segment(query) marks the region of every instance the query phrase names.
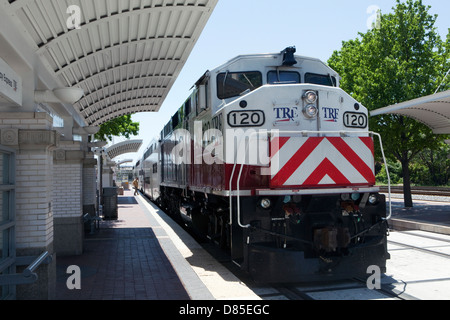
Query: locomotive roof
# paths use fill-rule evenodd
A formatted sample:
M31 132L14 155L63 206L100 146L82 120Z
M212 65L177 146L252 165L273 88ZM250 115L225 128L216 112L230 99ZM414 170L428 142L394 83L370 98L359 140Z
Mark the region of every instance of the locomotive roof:
M283 51L278 53L253 54L239 55L231 59L225 63L211 70L207 70L199 79L196 83L197 86L200 83L212 72L220 72L224 71L228 67L237 62L244 59L274 59L272 60L279 59L274 62L273 67L284 67L278 60L282 61L283 55ZM321 60L317 58L299 55L293 55L297 61L305 61L307 60L321 64L324 68L328 69L330 74L340 78L337 72L331 68L325 63ZM293 68L299 68L298 65Z
M249 54L239 55L230 60L217 68L217 69L221 69L236 62L237 61L244 59L248 59L250 58L254 59L263 58L267 59L270 58L274 59L275 58L282 58L283 53L267 53L263 54ZM294 57L298 60L309 60L318 62L328 67L324 62L317 58L309 57L308 56L294 55Z

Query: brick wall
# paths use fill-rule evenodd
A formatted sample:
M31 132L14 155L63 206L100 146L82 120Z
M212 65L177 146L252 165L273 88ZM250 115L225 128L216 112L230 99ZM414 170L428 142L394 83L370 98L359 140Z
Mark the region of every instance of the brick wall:
M53 159L52 147L56 146L59 136L52 128L52 119L47 113L19 112L1 112L0 117L0 143L6 146L16 150L16 249L43 248L50 246L53 241L53 175L52 171Z
M82 213L82 202L81 198L82 190L82 170L80 164L67 164L63 165L59 164L55 164L53 169L54 179L54 187L53 191L54 197L54 203L55 217L79 217Z
M65 153L64 159L54 161L53 170L53 176L54 180L53 189L55 217L63 217L67 218L72 217L80 217L82 214L82 203L83 185L82 178L83 170L82 159L71 159L68 155L68 151L80 151L80 143L71 141L60 141L59 148L56 152L58 153L58 150L63 150Z
M86 159L89 164L85 164L83 168L83 203L87 205L91 205L96 203L96 172L95 167L96 161L93 154L86 156Z
M49 152L38 153L29 151L21 151L16 156L16 248L47 247L53 240L53 195L52 197L53 183L52 172L51 167L53 163L53 155Z

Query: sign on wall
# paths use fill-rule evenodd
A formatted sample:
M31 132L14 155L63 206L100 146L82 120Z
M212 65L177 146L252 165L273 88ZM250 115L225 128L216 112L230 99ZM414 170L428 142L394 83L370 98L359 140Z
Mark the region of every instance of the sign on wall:
M2 59L0 57L0 106L8 106L15 105L22 106L22 81L18 74Z

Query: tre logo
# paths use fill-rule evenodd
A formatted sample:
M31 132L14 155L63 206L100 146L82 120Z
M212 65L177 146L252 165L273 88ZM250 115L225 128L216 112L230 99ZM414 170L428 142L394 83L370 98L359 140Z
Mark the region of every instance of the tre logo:
M274 108L275 113L275 117L277 120L277 122L287 122L294 121L297 119L298 115L298 108L296 107L278 107Z
M337 122L339 115L339 113L340 109L336 108L332 108L324 107L322 108L323 114L323 118L324 116L325 121L330 122Z

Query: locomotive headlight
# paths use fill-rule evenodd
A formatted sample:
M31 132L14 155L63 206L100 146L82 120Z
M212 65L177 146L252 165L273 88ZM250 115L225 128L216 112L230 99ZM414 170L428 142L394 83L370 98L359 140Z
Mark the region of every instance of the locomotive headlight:
M369 199L368 197L368 202L373 205L377 203L378 201L377 195L375 194L370 194Z
M310 104L315 104L317 100L317 93L313 91L307 91L303 96L307 103Z
M311 104L308 105L303 108L303 112L306 117L311 119L316 117L318 113L318 109L315 105Z
M357 201L360 197L360 194L358 193L353 193L351 196L351 197L353 201Z
M264 209L269 209L271 205L271 203L270 199L266 198L262 198L260 202L260 206Z

